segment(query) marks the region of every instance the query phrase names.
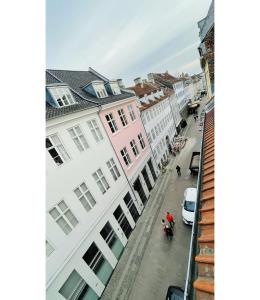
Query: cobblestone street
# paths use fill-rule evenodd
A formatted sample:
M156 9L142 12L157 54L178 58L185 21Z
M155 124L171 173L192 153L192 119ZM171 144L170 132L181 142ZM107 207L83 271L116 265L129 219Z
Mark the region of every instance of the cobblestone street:
M183 195L184 191L187 187L196 187L197 177L192 177L188 169L191 157L192 151L200 151L201 132L199 132L197 123L191 115L187 120L187 126L181 134L187 136L188 140L185 146L175 158L171 158L170 163L168 164L166 173L160 176L153 190L143 213L139 219L122 256L113 274L107 287L102 296L101 300L124 300L128 299L135 300L154 300L165 299L167 289L169 285L177 285L184 288L186 275L191 231L191 227L184 224L181 215ZM165 217L167 210L174 214L175 222L173 241L168 241L164 235L162 229L161 220ZM182 176L178 178L175 167L178 163L182 170ZM199 110L199 114L204 105L205 99L204 99Z

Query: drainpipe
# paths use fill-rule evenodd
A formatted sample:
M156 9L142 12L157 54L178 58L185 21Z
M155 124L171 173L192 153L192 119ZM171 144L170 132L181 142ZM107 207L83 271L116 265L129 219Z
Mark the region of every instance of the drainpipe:
M126 179L128 183L135 198L135 201L138 205L139 203L134 192L134 190L128 178L120 161L117 153L109 137L103 124L102 120L101 119L101 123L103 127L104 131L105 131L111 146L112 147L117 158L120 164ZM99 112L102 110L102 106L100 103L98 106L98 114L99 116ZM141 208L141 213L143 210L143 204Z

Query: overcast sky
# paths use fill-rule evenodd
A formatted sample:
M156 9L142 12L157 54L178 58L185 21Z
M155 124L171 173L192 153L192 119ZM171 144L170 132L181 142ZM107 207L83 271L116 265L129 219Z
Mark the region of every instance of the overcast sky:
M211 0L104 0L76 0L72 1L56 0L46 0L46 63L48 68L75 70L87 70L91 67L111 79L122 78L125 85L132 85L134 78L139 77L146 78L149 72L162 72L166 70L175 75L179 72L187 72L191 74L201 72L197 47L199 43L199 33L197 22L206 16Z

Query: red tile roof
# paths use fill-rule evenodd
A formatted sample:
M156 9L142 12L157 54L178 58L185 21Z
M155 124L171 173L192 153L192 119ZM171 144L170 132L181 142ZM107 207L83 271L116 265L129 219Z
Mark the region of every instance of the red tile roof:
M169 96L167 95L163 96L162 96L156 100L154 100L148 104L144 103L139 107L140 111L143 111L151 107L160 102L164 100Z
M138 84L134 86L126 88L132 90L136 93L137 96L142 97L146 94L148 95L161 89L160 85L156 83L141 83L143 84Z
M196 300L205 299L211 300L214 299L214 179L215 175L214 168L215 170L214 157L214 108L205 115L204 136L203 155L202 159L203 163L201 191L201 196L200 221L198 222L200 235L198 238L199 253L195 258L198 269L198 276L193 285L196 291Z

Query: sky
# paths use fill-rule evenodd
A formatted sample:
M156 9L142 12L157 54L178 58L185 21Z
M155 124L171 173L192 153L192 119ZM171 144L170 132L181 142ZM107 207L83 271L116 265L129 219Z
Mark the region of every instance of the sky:
M137 77L147 78L147 74L151 72L165 72L166 70L173 75L177 75L182 72L192 74L201 72L198 52L197 48L200 42L197 22L206 16L211 0L105 0L77 0L73 1L55 0L46 0L46 67L55 69L76 70L87 70L91 67L110 79L122 78L125 86L134 85L133 80Z

